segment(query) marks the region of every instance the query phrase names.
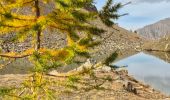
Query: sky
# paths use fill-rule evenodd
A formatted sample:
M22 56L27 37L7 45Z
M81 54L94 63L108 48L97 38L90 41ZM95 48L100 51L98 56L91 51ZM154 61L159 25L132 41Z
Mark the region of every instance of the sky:
M135 30L143 27L147 25L152 24L162 19L170 17L170 0L112 0L115 2L122 2L120 3L124 4L130 1L132 2L131 4L127 5L119 10L119 14L129 13L129 15L121 17L116 21L119 25L120 26L129 30ZM97 5L98 10L100 10L107 0L96 0L95 3L96 7Z

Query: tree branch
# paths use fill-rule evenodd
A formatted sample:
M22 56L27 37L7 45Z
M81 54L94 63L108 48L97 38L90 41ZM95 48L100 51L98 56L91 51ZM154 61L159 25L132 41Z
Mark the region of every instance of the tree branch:
M50 25L49 27L61 30L65 31L67 29L59 27L58 27L54 25Z
M35 0L30 0L32 1L25 2L22 4L28 4L33 2Z
M12 28L17 28L26 27L30 25L18 26L7 25L3 25L1 26Z
M129 1L131 2L128 2L122 5L123 6L125 6L131 4L133 2Z
M33 54L20 55L12 56L5 54L0 54L0 57L11 58L24 58L32 55Z

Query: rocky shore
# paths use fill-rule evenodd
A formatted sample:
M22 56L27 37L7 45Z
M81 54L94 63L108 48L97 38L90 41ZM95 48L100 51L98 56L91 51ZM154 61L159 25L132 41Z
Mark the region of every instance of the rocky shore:
M170 100L170 97L166 96L159 92L160 91L155 90L148 85L144 85L144 84L134 79L133 77L129 76L127 70L123 69L114 69L108 66L101 64L97 64L101 66L99 66L92 70L94 74L85 74L81 76L81 80L78 81L74 83L74 88L68 89L64 87L60 90L61 94L58 95L58 99L61 100ZM0 75L0 86L2 87L7 86L5 87L12 86L20 86L20 84L30 75L21 75L17 74L19 75ZM59 81L63 80L67 80L67 78L65 77L57 77L54 75L60 75L63 73L59 73L52 71L54 72L46 76L52 80ZM88 62L83 65L83 67L89 68L92 64ZM76 71L81 71L82 69L81 68L74 70L69 73L72 73Z
M96 82L93 78L92 78L88 76L84 76L83 82L87 82L85 83L90 85L83 85L81 84L77 85L77 87L78 89L74 91L74 89L71 93L67 94L68 93L63 94L60 96L60 100L101 100L169 100L170 98L162 94L158 91L154 90L154 89L147 85L144 85L136 80L132 77L128 76L127 72L122 70L123 71L117 71L113 70L108 72L108 70L98 69L95 73L98 79ZM107 69L106 67L103 69ZM96 86L100 85L99 86L99 87ZM108 77L108 81L107 79ZM135 88L135 92L134 90Z

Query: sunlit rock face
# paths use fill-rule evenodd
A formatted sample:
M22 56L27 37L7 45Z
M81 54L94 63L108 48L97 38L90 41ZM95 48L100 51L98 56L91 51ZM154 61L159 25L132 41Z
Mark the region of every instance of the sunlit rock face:
M155 40L162 38L166 37L166 36L170 35L170 18L165 18L167 19L164 19L160 21L153 24L149 25L137 30L138 34L139 34L144 37L148 39L155 39L153 40L157 39Z

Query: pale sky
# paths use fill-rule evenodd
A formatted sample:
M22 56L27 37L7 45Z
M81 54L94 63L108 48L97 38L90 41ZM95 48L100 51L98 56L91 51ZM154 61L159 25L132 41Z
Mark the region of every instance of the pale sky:
M170 0L114 0L112 1L118 2L122 2L124 4L130 1L132 1L132 4L126 6L122 8L119 12L121 14L125 13L129 13L129 15L122 17L118 20L117 21L117 22L120 26L130 30L130 29L135 30L139 28L141 28L147 25L152 24L162 19L170 17ZM107 0L96 0L96 5L99 10Z

